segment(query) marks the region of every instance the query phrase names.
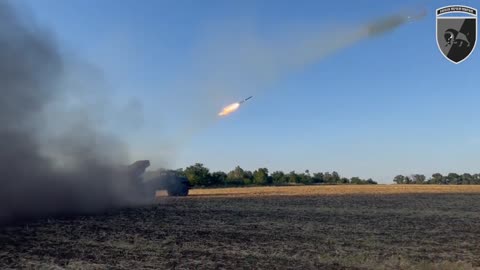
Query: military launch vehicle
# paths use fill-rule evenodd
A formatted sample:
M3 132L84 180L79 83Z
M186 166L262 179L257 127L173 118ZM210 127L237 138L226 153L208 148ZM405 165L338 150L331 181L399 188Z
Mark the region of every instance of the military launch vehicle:
M150 171L146 172L146 168L150 166L150 160L139 160L126 167L126 172L131 185L136 190L132 190L147 199L150 198L154 198L157 191L162 190L166 190L169 196L187 196L190 188L189 182L187 178L173 171L166 171L162 170L156 171Z

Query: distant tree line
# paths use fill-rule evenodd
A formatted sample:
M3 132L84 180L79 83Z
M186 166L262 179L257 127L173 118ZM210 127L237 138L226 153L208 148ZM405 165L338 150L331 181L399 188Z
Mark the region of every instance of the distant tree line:
M394 176L393 182L397 184L438 184L453 185L457 185L464 184L462 185L475 184L480 184L480 174L473 174L465 173L461 175L454 173L450 173L445 176L439 173L435 173L428 179L426 179L425 175L419 174L415 174L408 176L400 175Z
M272 185L305 184L305 185L314 184L378 184L371 179L362 179L358 177L346 178L341 176L336 172L324 172L312 173L308 170L302 173L298 173L294 171L287 173L280 171L269 172L268 168L260 168L252 172L243 169L239 166L227 173L220 171L210 172L210 170L201 163L197 163L183 169L176 170L175 173L187 177L192 186L203 187L238 186L246 186L253 185L257 186Z

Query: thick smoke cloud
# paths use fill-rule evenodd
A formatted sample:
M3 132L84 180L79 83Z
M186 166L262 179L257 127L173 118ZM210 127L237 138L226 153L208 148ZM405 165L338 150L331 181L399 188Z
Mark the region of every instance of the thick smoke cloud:
M102 110L95 108L95 102L84 106L85 92L77 95L78 88L65 83L65 78L75 70L61 54L60 49L50 34L36 25L31 20L22 21L17 11L5 1L0 1L0 197L0 224L15 221L19 219L61 214L89 213L134 202L128 180L119 172L120 165L127 160L126 147L115 137L101 130L96 120L101 119ZM93 93L89 93L89 98L94 99Z

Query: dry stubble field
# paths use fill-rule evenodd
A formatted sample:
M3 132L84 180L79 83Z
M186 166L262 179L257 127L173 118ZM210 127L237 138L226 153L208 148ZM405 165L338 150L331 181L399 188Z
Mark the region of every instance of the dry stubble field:
M472 269L480 266L480 186L314 186L208 189L191 190L191 196L184 198L159 197L156 204L143 207L118 210L99 215L52 219L0 228L0 269L17 268L56 269L193 269L341 269Z

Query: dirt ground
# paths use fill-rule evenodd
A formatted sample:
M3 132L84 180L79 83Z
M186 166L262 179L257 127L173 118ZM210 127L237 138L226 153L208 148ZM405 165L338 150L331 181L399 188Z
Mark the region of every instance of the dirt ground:
M159 197L156 204L142 207L117 210L93 216L48 219L0 228L0 269L261 269L477 269L480 265L480 186L313 186L191 190L191 196L182 198Z

